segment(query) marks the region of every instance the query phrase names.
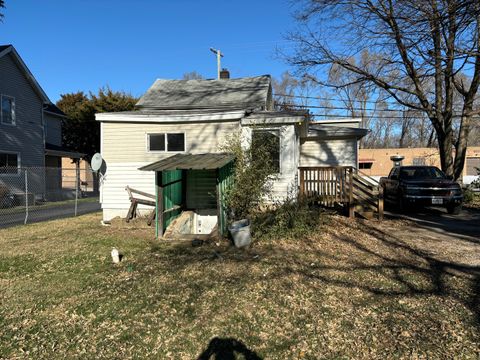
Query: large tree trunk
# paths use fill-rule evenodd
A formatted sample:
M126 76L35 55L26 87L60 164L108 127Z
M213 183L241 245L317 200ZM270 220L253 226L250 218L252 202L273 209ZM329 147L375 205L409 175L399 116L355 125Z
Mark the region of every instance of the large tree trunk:
M452 154L453 147L452 138L451 134L445 133L447 134L443 133L443 132L437 135L438 141L439 151L441 166L442 170L446 173L447 176L454 176L453 157L453 152Z
M455 180L462 180L463 171L466 157L466 153L468 142L470 116L464 115L462 118L460 125L457 143L455 145L454 176ZM464 109L464 113L468 114L471 113L471 109Z

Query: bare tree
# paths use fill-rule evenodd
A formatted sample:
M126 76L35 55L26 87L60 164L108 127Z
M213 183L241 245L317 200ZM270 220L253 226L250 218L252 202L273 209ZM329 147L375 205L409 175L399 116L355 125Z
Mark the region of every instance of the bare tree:
M0 0L0 10L4 8L5 8L5 4L4 0ZM0 22L3 22L4 15L1 11L0 14Z
M188 72L183 74L182 79L185 80L200 80L205 78L202 75L195 71L191 71L193 72Z
M321 84L331 86L328 80L321 77L320 72L335 65L356 75L350 83L368 83L385 92L400 105L425 113L434 128L439 147L442 169L457 180L461 176L465 160L467 142L473 116L480 114L474 103L480 82L480 2L476 0L302 0L297 18L301 25L299 30L290 34L289 38L298 44L295 53L287 59L298 71L310 73ZM365 65L351 60L366 49L377 55ZM341 34L334 43L326 38L326 34ZM459 94L462 104L455 104L455 91Z

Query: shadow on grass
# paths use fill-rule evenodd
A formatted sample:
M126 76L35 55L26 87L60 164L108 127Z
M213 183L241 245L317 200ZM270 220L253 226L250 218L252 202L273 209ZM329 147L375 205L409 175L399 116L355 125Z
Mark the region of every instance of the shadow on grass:
M369 235L374 241L369 247L353 236L349 235L349 231L345 231L340 235L335 235L334 240L354 248L359 256L354 259L350 260L350 264L343 266L315 266L314 272L298 270L305 269L306 264L302 263L290 270L297 274L327 283L348 288L356 288L377 295L385 297L405 296L410 297L432 295L451 298L463 304L474 314L474 325L480 328L480 267L439 260L425 252L415 248L405 242L400 238L392 234L394 230L387 232L371 225L366 221L359 225L361 231ZM374 284L364 282L355 274L362 271L376 271L379 276L388 278L390 286L385 287L383 283L378 286ZM470 285L461 291L449 283L456 277L465 281ZM343 278L334 278L326 272L330 270L338 271L344 274ZM361 260L364 255L376 260L376 264L372 265ZM378 247L383 247L388 250L383 254ZM420 283L417 279L426 279L425 283Z
M214 337L210 342L208 346L199 356L196 360L233 360L237 359L237 355L242 355L245 360L260 360L262 359L255 351L248 349L246 345L240 341L232 338L222 338Z
M395 229L386 229L386 222L380 227L377 222L344 220L338 225L333 220L327 227L336 227L335 231L331 232L331 246L339 248L338 252L332 251L329 244L318 246L318 239L322 232L327 232L326 225L311 231L311 236L288 240L296 244L294 250L277 246L273 243L261 242L253 249L246 251L239 251L230 246L219 249L206 247L202 248L171 248L163 252L164 260L172 271L181 270L195 262L204 264L206 270L210 266L221 266L220 263L240 263L235 272L228 275L239 286L249 282L287 279L289 275L300 275L304 280L313 281L317 284L330 285L361 290L379 297L376 301L398 297L420 297L437 296L452 299L462 304L473 313L473 325L480 328L480 267L467 265L451 261L439 260L427 252L414 247L395 234ZM249 271L255 263L270 268L267 276L261 276ZM365 274L370 276L366 281ZM209 286L207 281L204 286Z

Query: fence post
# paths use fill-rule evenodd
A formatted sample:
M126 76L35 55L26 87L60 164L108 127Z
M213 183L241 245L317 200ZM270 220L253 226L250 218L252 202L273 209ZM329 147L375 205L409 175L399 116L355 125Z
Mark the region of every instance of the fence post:
M350 167L349 176L349 217L352 218L354 217L354 212L353 193L353 169L354 168Z
M74 216L77 216L78 202L78 197L79 179L79 161L76 161L76 165L75 182L75 205Z
M304 170L302 169L300 169L300 198L303 202L305 195L305 185Z
M29 212L28 195L28 169L26 168L24 169L25 173L25 187L24 185L25 191L25 215L24 224L27 224Z

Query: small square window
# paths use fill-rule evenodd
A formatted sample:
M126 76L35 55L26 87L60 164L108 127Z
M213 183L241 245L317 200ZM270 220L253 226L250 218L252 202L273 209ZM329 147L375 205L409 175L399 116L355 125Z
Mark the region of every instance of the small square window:
M149 151L165 151L165 134L150 134L149 137Z
M148 150L152 151L182 152L185 151L185 133L160 133L158 134L148 134Z
M0 153L0 174L17 174L18 172L18 156L17 154L7 153Z
M371 169L373 164L373 162L359 162L359 169Z
M7 95L2 95L1 98L1 105L0 103L1 111L1 123L4 124L11 125L15 125L15 102L13 97L5 96Z
M185 151L185 134L181 133L170 133L168 134L167 135L167 151L173 151L171 152L178 151Z

